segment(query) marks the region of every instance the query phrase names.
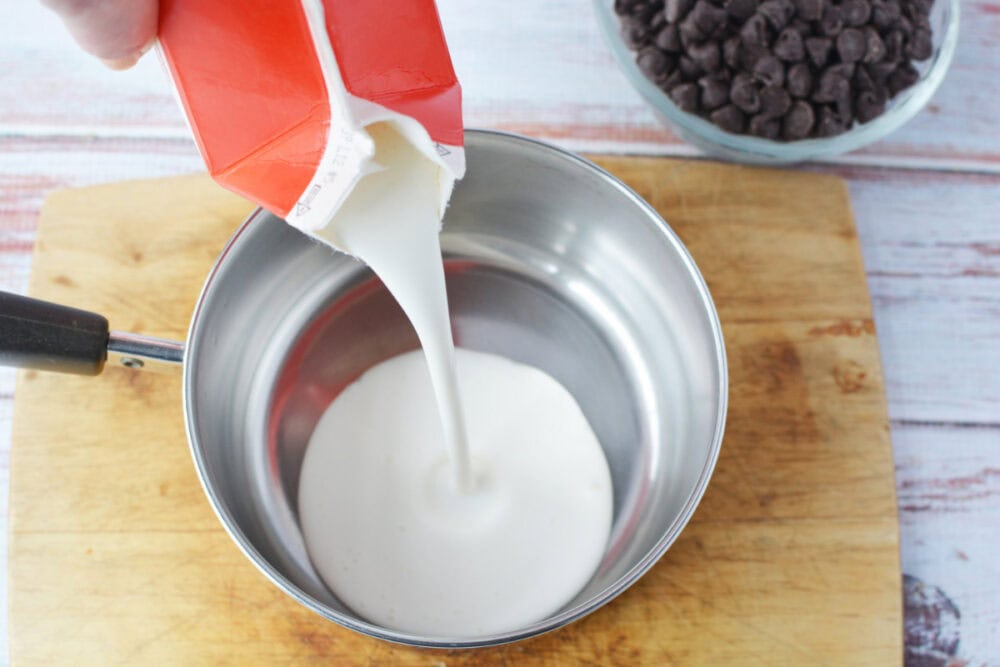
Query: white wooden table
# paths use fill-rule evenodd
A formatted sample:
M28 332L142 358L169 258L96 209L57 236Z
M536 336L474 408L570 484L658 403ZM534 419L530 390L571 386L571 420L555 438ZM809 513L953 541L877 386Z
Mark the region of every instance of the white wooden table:
M960 637L955 659L918 656L912 640L907 665L1000 665L1000 461L1000 120L1000 0L963 0L961 37L955 62L942 88L921 115L886 141L829 163L804 167L837 174L848 179L874 305L888 394L901 518L903 572L924 583L923 594L950 598L961 619L948 613L927 631ZM25 290L38 211L46 194L55 189L121 179L159 176L201 170L201 162L158 63L149 57L129 73L112 73L79 52L56 19L31 0L9 0L0 14L0 290ZM505 129L545 138L575 150L675 155L695 155L658 123L616 68L599 35L587 0L513 1L497 3L438 0L465 96L467 125ZM0 539L6 542L7 489L13 373L0 370ZM6 656L6 603L0 600L1 656ZM907 627L919 627L920 614L908 614ZM6 578L0 578L0 597L6 598Z

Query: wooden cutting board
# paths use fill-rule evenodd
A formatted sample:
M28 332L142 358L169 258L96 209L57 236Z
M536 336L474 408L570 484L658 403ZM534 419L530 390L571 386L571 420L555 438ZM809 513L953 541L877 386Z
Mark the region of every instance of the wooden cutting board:
M661 561L620 598L579 622L540 638L494 649L457 652L419 650L377 641L344 630L297 605L259 574L224 533L199 486L184 435L179 377L111 369L95 379L22 371L16 391L12 462L10 542L10 651L14 664L265 664L288 663L440 665L545 664L632 665L886 665L902 663L901 581L893 468L877 343L859 249L844 182L828 176L673 160L604 158L598 160L656 206L685 241L705 275L722 318L730 363L731 395L726 436L714 478L690 526ZM203 279L223 244L251 207L199 176L108 185L55 193L41 215L30 290L31 294L103 312L114 328L182 339Z

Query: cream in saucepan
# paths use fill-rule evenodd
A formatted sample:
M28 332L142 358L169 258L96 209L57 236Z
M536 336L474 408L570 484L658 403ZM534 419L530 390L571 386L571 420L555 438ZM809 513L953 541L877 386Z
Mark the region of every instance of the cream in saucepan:
M372 368L337 397L317 424L304 457L299 488L299 515L311 561L327 585L350 609L373 622L405 632L466 638L513 630L548 616L569 602L590 579L604 554L612 519L612 487L607 463L597 439L571 394L545 372L493 355L453 348L438 232L440 227L438 168L387 124L371 127L379 170L362 179L321 236L367 263L393 293L414 326L424 350L394 357Z

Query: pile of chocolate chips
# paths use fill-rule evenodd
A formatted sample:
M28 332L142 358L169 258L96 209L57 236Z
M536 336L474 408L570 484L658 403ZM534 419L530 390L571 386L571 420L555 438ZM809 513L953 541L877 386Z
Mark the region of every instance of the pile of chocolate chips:
M621 20L621 34L626 44L636 52L637 66L683 110L704 117L727 132L787 141L837 135L849 129L854 122L866 123L884 112L888 100L920 79L913 62L932 56L932 38L929 15L933 0L615 0L614 8Z

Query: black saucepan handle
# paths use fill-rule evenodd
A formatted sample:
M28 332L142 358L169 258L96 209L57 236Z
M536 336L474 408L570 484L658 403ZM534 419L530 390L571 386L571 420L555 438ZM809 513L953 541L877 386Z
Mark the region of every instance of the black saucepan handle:
M0 292L0 365L96 376L100 373L106 361L109 336L109 325L106 318L94 313L10 293Z

